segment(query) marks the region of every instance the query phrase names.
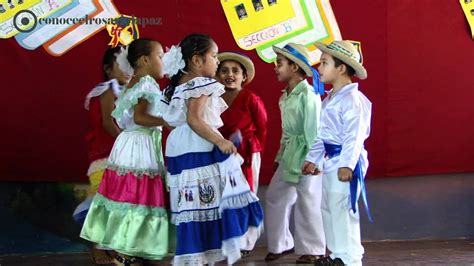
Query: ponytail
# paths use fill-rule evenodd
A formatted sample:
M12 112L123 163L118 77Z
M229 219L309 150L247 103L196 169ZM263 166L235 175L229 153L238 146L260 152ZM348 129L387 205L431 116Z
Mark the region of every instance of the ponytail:
M165 97L167 101L171 101L171 99L174 93L175 89L178 85L179 81L181 78L185 73L181 70L179 70L178 73L172 76L169 83L164 92Z

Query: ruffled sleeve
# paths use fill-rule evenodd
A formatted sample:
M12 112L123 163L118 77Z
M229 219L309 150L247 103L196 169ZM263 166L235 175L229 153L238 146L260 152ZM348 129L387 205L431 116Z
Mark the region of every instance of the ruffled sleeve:
M178 126L186 122L187 110L187 101L191 98L198 98L204 95L209 96L209 100L207 104L205 113L204 113L206 122L212 123L216 115L218 121L221 121L219 115L226 110L228 106L220 96L225 92L224 85L211 78L197 77L175 88L175 91L170 101L164 101L167 106L163 116L168 123L174 126Z
M121 89L121 87L116 79L113 79L99 84L87 94L86 99L85 97L84 108L89 111L90 100L94 97L96 97L102 95L106 90L111 89L115 96L118 97L120 93Z
M124 90L115 103L116 107L114 111L112 112L112 116L116 119L118 123L121 123L121 120L125 117L125 113L133 114L133 110L134 106L138 103L138 99L145 99L150 105L148 114L155 116L162 116L162 112L160 111L159 104L162 98L162 93L157 82L151 77L147 75L141 78L140 81L131 88Z
M174 93L169 104L171 106L176 106L178 107L183 105L185 100L192 98L197 98L203 95L205 95L219 98L225 91L223 85L217 81L211 78L197 77L177 87L176 88Z

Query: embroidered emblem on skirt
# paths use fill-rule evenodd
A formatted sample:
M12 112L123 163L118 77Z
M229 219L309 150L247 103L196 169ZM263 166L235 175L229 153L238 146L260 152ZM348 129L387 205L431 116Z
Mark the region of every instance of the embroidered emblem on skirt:
M210 204L214 202L215 200L215 187L211 184L206 183L208 182L204 182L199 184L199 197L202 204Z

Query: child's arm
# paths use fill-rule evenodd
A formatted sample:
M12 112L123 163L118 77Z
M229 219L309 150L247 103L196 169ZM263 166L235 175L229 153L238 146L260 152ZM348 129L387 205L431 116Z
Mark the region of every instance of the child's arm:
M276 155L273 166L273 170L276 171L278 167L284 152L285 148L286 139L285 138L283 124L283 114L281 117L281 126L282 132L280 140L280 144L279 149ZM279 103L282 101L283 96L284 95L280 96Z
M325 150L323 141L321 139L317 138L311 147L306 157L306 161L310 162L316 165L319 165L320 162L323 158Z
M149 127L161 126L165 125L165 121L162 118L153 116L147 113L148 107L149 104L147 100L143 99L138 99L138 103L134 106L134 122L138 125Z
M342 110L343 130L343 138L342 149L339 160L339 179L342 181L349 181L352 177L352 172L359 160L364 144L365 139L368 137L370 128L370 105L366 106L357 98L349 98L345 103Z
M306 145L306 152L305 156L307 155L316 139L318 132L319 121L321 109L321 101L319 97L311 91L307 95L308 98L302 98L303 100L301 104L303 105L304 117L304 134Z
M305 150L308 152L304 154L305 158L303 158L302 173L305 175L312 175L317 174L318 171L316 166L316 162L311 161L317 158L312 158L313 154L312 153L313 146L317 143L318 139L317 138L319 122L321 107L321 102L320 97L311 92L306 96L309 98L302 98L303 100L302 104L304 109L304 133L306 145Z
M280 163L280 161L283 155L283 153L285 149L285 141L283 131L282 134L280 141L280 146L275 158L273 165L273 170L276 171Z
M264 105L262 101L258 96L255 95L250 99L249 104L249 110L252 118L253 124L254 124L256 128L256 132L255 133L257 138L260 143L263 152L265 146L267 135L267 113Z
M109 134L113 137L117 137L120 133L121 132L120 130L115 123L113 118L111 114L115 107L115 96L112 90L108 88L104 93L100 95L99 99L101 107L102 126L107 132Z
M188 106L187 121L193 131L203 138L207 140L215 145L217 145L220 150L226 154L237 153L237 150L233 143L225 139L219 134L215 131L202 119L204 111L204 108L209 96L203 95L198 98L189 98L188 102Z
M305 175L317 175L319 172L318 166L324 155L324 150L325 152L323 141L320 139L318 137L311 147L306 158L302 168L302 173Z

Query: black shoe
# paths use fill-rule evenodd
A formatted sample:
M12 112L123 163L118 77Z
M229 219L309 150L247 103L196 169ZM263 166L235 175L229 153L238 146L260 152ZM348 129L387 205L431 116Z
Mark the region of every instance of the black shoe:
M333 259L328 256L320 259L314 262L314 265L317 266L343 266L345 265L343 261L339 258L337 258Z
M296 264L312 264L318 260L324 258L324 255L302 255L296 260Z
M272 261L277 260L282 257L287 255L290 254L294 253L294 248L291 248L291 249L284 251L280 253L268 253L265 258L264 260L267 262L268 262Z
M252 251L250 250L243 250L239 251L241 252L241 257L244 258L248 257L250 256Z
M127 257L120 255L118 254L120 253L116 253L114 259L118 262L122 264L124 264L124 266L130 266L135 263L142 262L142 260L136 257Z

